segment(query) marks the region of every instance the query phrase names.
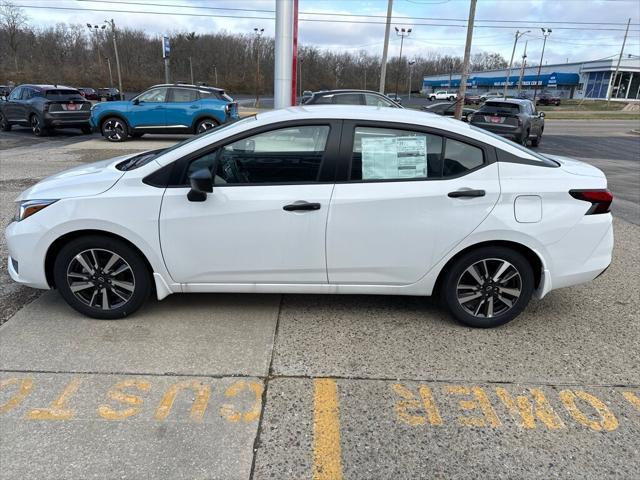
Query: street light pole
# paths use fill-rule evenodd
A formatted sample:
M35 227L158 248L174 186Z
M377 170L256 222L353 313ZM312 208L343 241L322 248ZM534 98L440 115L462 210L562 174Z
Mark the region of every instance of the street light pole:
M611 97L615 86L614 83L616 82L621 61L625 46L629 28L631 18L629 18L626 28L624 37L620 53L614 75L610 80L610 85L607 94L607 107L609 106ZM616 97L619 93L619 85L616 93ZM621 84L621 77L620 82Z
M396 99L398 96L399 78L402 59L403 39L411 33L412 29L408 29L395 27L396 34L401 37L401 44L399 57L398 66L396 73L396 80L395 91Z
M526 61L527 55L526 53L527 49L528 41L526 41L525 44L524 52L522 56L522 63L518 84L518 92L520 92L522 87L522 82L526 66Z
M388 0L387 16L386 19L385 36L382 59L381 64L381 69L379 91L380 94L384 94L386 87L386 73L387 61L389 38L390 28L392 13L393 0Z
M511 58L509 63L508 72L504 88L503 97L506 98L507 96L507 92L509 84L514 55L519 38L526 34L531 32L530 31L520 32L521 31L516 31L514 43Z
M218 78L217 65L215 64L213 65L214 71L214 75L216 87L218 86Z
M259 95L260 73L260 39L264 31L264 28L258 28L254 28L255 38L256 59L257 63L255 87L256 89L256 93L255 108L259 108Z
M409 68L409 88L408 97L409 101L411 99L412 81L412 74L413 66L416 62L415 60L408 62Z
M116 64L118 79L120 98L121 99L123 98L122 79L121 75L121 71L118 52L116 38L116 30L115 23L112 18L109 22L107 19L104 23L110 24L112 30L112 34Z
M545 28L541 28L544 37L543 44L540 61L537 74L536 81L534 88L534 92L533 101L535 106L536 99L539 80L543 59L546 43L547 37L551 34L552 30Z
M105 57L105 58L107 62L109 74L110 82L109 87L112 88L113 88L113 78L111 65L109 57Z
M194 85L195 85L194 78L192 61L192 57L190 55L189 59L190 71L191 84Z

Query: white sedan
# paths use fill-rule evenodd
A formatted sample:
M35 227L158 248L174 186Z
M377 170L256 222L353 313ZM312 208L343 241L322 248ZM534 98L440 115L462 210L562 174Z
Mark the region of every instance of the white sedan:
M588 282L603 272L611 262L613 240L610 192L603 172L587 164L565 158L544 156L461 122L426 113L375 107L313 106L262 113L213 130L166 149L112 159L62 172L26 190L17 200L18 215L6 230L9 275L16 281L39 289L56 288L73 308L93 318L116 319L135 312L152 292L160 300L173 293L225 292L379 294L427 296L438 293L455 319L475 327L494 327L517 317L534 295L542 299L550 290Z

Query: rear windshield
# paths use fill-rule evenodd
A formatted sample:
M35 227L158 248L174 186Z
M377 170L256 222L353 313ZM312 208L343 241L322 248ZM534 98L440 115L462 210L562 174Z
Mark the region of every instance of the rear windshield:
M81 96L79 92L75 90L66 90L59 89L55 90L45 90L45 97L48 99L56 99L60 100L63 99L67 99L71 97L76 97Z
M511 103L503 102L486 102L478 111L483 113L510 114L518 114L520 110L519 105Z

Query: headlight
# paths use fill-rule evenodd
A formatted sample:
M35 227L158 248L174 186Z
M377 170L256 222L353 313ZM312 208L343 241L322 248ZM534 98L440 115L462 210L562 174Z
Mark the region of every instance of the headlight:
M25 201L18 202L18 206L16 215L14 218L15 221L21 221L27 218L50 205L56 202L58 200L27 200Z

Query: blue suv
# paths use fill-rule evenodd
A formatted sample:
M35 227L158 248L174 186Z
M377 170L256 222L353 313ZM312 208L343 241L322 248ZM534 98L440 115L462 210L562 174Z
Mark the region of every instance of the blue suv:
M91 125L94 130L100 131L107 140L114 142L124 142L129 136L139 137L146 133L200 133L238 118L237 104L223 90L206 86L178 84L163 84L152 87L128 101L120 101L97 103L91 109Z

